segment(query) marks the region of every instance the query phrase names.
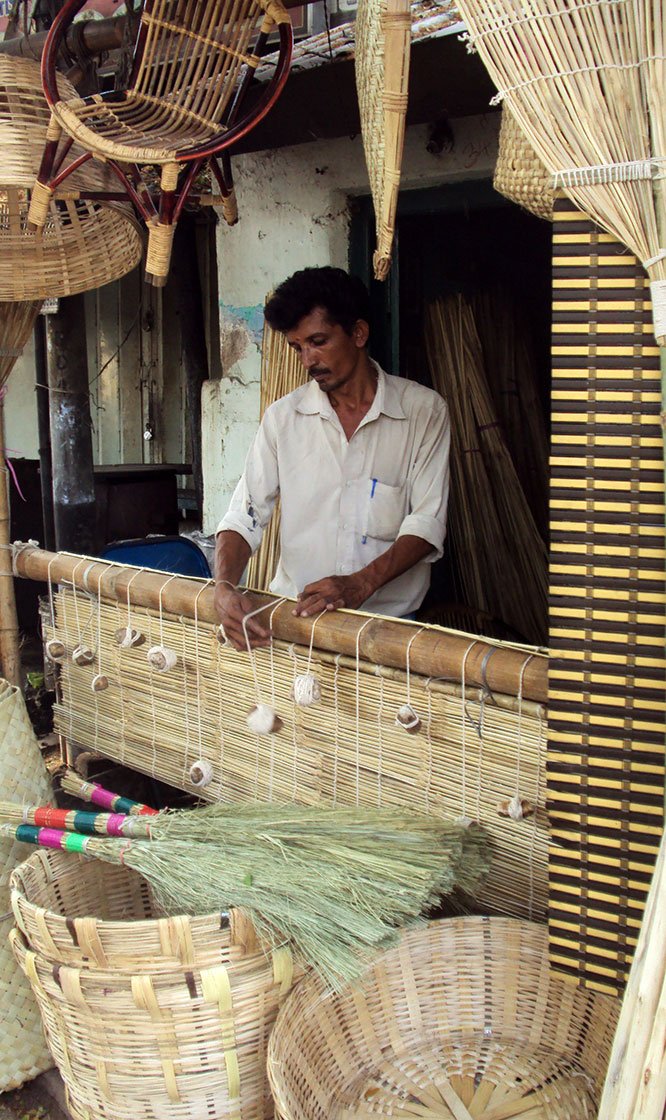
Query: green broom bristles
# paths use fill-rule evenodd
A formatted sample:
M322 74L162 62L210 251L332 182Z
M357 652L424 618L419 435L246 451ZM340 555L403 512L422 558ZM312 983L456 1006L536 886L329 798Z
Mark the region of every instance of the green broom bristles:
M89 855L136 869L149 883L159 908L166 914L202 914L239 907L248 913L260 936L273 946L289 941L304 964L311 965L334 987L359 976L371 955L391 943L401 927L419 919L423 912L456 889L472 894L489 865L487 836L479 826L466 827L424 815L396 810L366 810L251 804L231 807L217 804L193 810L167 811L141 822L152 838L130 840L90 836L79 843Z

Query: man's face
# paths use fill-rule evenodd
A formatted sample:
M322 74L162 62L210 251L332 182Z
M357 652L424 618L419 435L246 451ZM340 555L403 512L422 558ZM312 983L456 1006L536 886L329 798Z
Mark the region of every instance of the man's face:
M362 357L368 334L367 324L361 320L356 323L350 336L340 324L332 324L323 308L316 308L298 322L297 326L286 333L287 342L299 355L301 361L309 375L323 392L331 393L351 381L359 370L363 368Z

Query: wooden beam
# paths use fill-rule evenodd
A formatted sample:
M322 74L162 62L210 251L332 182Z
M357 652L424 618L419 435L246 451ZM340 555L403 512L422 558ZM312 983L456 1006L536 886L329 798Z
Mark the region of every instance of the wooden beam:
M369 663L405 670L408 645L411 671L430 678L460 683L464 674L466 688L481 688L511 696L518 695L522 678L522 698L543 703L547 700L548 656L464 636L443 629L347 611L336 611L318 619L315 632L316 647L321 650L360 658ZM101 594L103 600L126 604L128 597L135 606L158 610L161 602L164 612L195 618L210 624L217 623L212 586L202 590L203 581L174 577L162 572L147 571L69 554L51 553L28 545L17 551L14 562L17 575L42 582L49 579L53 585L65 581L90 592ZM293 616L293 602L287 601L273 611L273 634L277 640L309 647L314 620ZM257 606L276 602L275 596L253 593Z

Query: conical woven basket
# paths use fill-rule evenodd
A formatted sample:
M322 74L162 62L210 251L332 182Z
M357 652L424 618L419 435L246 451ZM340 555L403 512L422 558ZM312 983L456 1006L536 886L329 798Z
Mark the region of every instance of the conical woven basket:
M372 1117L442 1117L481 1120L591 1120L595 1117L618 1014L617 1000L574 986L549 970L546 927L511 919L475 917L443 920L405 933L399 946L378 958L359 985L331 995L314 976L300 983L278 1017L269 1048L269 1075L280 1120L368 1120Z
M500 128L498 156L493 181L494 188L502 195L539 217L553 221L554 190L552 186L552 178L534 150L514 117L508 109L503 108Z
M298 975L288 946L269 951L258 944L252 923L239 911L198 916L159 917L144 879L125 867L97 863L62 852L40 851L18 868L12 879L12 904L19 929L12 934L13 948L38 1000L52 1053L65 1083L69 1110L76 1120L267 1120L274 1114L266 1072L267 1041L281 1005Z
M409 0L360 0L355 28L355 72L364 150L369 176L376 221L377 245L373 260L375 278L386 279L390 266L400 180L408 97L408 85L411 37L411 9Z
M130 207L82 200L77 195L82 191L103 191L113 187L108 172L95 161L89 160L66 181L66 188L50 202L48 221L41 235L27 229L29 194L37 173L50 116L42 89L39 65L31 60L0 56L0 149L3 155L0 171L0 300L25 301L64 296L101 286L124 275L139 263L142 252L142 235ZM67 164L83 153L75 144L66 157ZM75 97L75 92L66 79L61 78L58 85Z
M7 938L12 924L9 894L9 880L12 870L31 853L30 846L0 837L0 1093L15 1088L53 1065L44 1039L39 1011L29 985L15 961ZM43 804L50 799L51 789L21 692L0 678L0 786L6 799Z

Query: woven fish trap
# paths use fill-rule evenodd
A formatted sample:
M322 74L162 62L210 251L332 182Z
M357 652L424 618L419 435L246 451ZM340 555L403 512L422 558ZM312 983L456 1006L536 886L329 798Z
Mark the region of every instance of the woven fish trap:
M554 191L551 176L531 145L515 118L508 109L503 108L500 128L498 156L493 179L493 185L496 191L535 215L549 221L553 220Z
M300 984L280 1014L269 1045L268 1068L279 1120L366 1120L373 1116L448 1117L479 1120L591 1120L595 1118L618 1013L617 1001L568 983L548 968L546 928L505 918L446 919L405 933L399 946L378 958L359 985L331 995L311 976Z
M9 879L12 871L31 851L30 846L5 838L0 838L0 1093L15 1088L53 1065L44 1039L39 1012L29 985L17 967L7 939L11 924ZM0 787L7 798L28 803L45 803L51 796L50 785L21 691L0 678Z
M142 251L142 236L130 206L81 199L80 194L113 189L110 173L96 161L89 160L66 180L66 189L56 191L49 205L49 215L42 235L29 230L27 220L31 189L38 170L50 117L42 89L39 65L32 60L3 57L0 61L0 149L4 153L0 175L0 300L26 301L65 296L101 286L126 274L140 262ZM60 76L59 87L64 95L77 96L70 83ZM66 166L84 151L75 144L64 158Z
M386 279L390 266L400 181L408 97L408 85L411 39L411 9L409 0L364 0L359 6L355 29L355 70L363 143L375 213L377 245L373 259L375 279Z
M280 1007L297 976L288 947L266 952L257 942L252 925L242 914L160 918L140 877L128 869L99 864L59 852L38 852L13 877L13 906L19 928L12 935L13 952L31 984L41 1012L51 1052L65 1082L69 1110L76 1120L127 1120L128 1116L150 1120L188 1120L195 1115L217 1120L266 1120L274 1114L266 1073L267 1040Z
M247 726L246 715L257 700L252 663L247 655L221 645L214 625L132 606L130 616L124 603L95 603L65 588L54 596L54 614L43 622L45 640L60 639L66 652L59 666L61 693L54 710L56 726L65 739L211 802L285 802L407 807L450 819L465 816L479 821L490 832L493 866L478 895L479 905L494 912L529 918L544 918L547 900L548 825L545 804L546 712L540 704L443 681L405 672L326 652L275 641L270 649L258 650L253 660L262 697L271 703L284 725L277 734L257 735ZM295 678L309 670L318 678L322 701L308 708L297 705L292 694ZM151 668L146 651L158 644L175 654L174 666L164 673ZM535 810L518 821L499 812L517 794ZM395 718L408 697L421 725L411 734ZM144 640L131 648L122 648L115 637L129 623ZM71 655L82 640L93 648L94 660L78 666ZM204 762L206 784L194 784L193 773ZM109 680L108 688L95 692L92 682L101 674Z

